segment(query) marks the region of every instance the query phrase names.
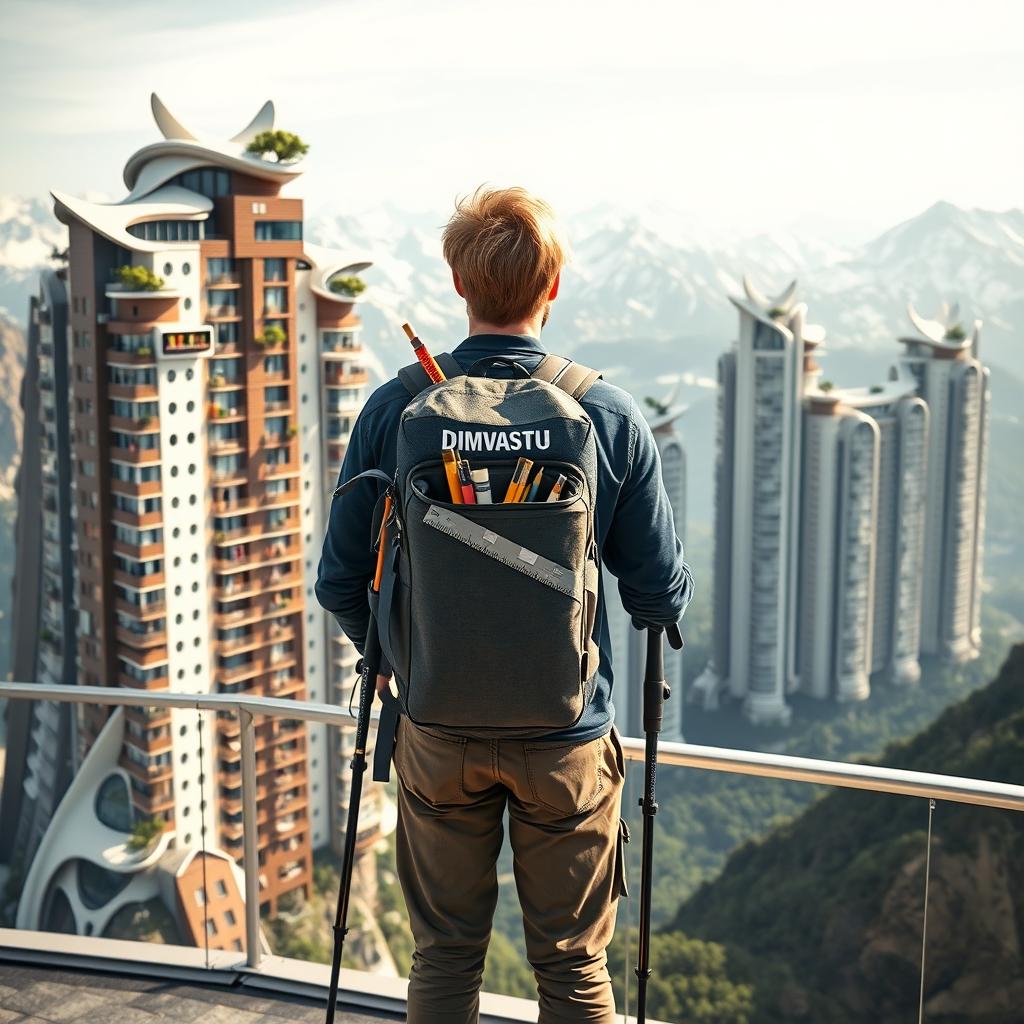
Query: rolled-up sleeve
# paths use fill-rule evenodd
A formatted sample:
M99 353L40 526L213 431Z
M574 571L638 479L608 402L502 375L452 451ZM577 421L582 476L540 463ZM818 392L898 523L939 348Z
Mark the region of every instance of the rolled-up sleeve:
M370 479L358 483L349 493L333 498L319 566L315 591L319 603L334 616L355 647L362 653L369 622L367 587L375 568L375 558L371 546L370 529L374 507L381 490L376 481ZM379 459L373 434L373 425L364 413L359 416L352 430L339 477L339 486L365 470L379 467Z
M642 627L673 625L679 621L692 597L694 585L691 571L684 559L683 546L676 533L671 505L663 483L659 450L649 425L634 401L630 411L631 452L628 471L623 481L603 550L603 560L617 579L623 608Z

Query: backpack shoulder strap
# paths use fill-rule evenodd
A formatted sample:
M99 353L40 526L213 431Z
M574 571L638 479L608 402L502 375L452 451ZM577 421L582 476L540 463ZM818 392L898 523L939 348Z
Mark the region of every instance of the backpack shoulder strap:
M433 383L420 363L416 361L398 370L397 376L411 396L415 396ZM450 353L444 352L436 356L435 360L447 378L463 375L463 371L458 363Z
M599 372L564 357L548 354L541 361L531 375L531 377L553 384L563 390L577 401L581 400L596 380L602 376Z

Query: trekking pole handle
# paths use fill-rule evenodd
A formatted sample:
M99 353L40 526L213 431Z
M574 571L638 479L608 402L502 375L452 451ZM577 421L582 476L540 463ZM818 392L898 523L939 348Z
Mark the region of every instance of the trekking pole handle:
M646 734L660 734L664 713L664 703L671 695L671 690L665 680L662 630L650 628L647 632L647 645L643 700L643 726Z

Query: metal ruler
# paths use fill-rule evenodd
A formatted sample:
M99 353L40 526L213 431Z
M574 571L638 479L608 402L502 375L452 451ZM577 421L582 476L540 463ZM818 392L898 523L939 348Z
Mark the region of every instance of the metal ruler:
M575 596L576 576L573 571L538 554L450 510L430 505L423 519L424 523L510 567L570 597Z

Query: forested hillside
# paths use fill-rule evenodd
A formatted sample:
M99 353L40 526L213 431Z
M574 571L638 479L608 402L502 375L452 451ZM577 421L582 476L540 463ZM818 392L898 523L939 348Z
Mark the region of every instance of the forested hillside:
M736 851L716 880L706 884L683 906L667 933L713 941L726 946L724 974L730 984L753 988L752 1024L810 1021L834 1024L894 1024L915 1018L918 995L928 807L924 800L841 790L827 796L791 823ZM933 1024L1019 1024L1024 997L1024 814L943 802L934 811L927 965L925 976L925 1018ZM1024 784L1024 645L1016 646L994 682L943 713L935 723L911 741L891 747L880 760L890 766Z

